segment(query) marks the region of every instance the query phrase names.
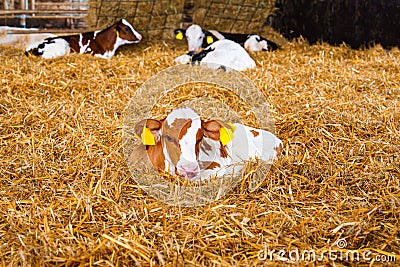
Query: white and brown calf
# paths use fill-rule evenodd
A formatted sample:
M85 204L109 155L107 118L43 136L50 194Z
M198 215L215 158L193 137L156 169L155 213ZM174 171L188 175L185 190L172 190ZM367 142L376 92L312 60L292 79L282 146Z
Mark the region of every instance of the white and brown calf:
M204 137L208 135L204 129L203 126L213 122L203 122L198 115L192 109L186 108L173 110L165 119L161 120L148 119L140 122L135 126L135 131L141 138L143 143L146 147L147 154L151 162L156 169L163 170L175 175L186 176L191 179L199 175L200 171L200 166L198 161L201 143ZM214 135L209 135L209 139L215 137Z
M147 119L135 124L135 132L141 139L145 147L149 160L156 169L165 171L171 174L186 177L193 180L206 179L212 176L218 176L229 173L237 173L242 168L232 168L233 164L241 163L252 158L259 158L270 163L277 158L282 149L282 143L276 136L269 132L253 128L240 124L232 124L217 120L203 121L197 113L189 108L174 109L164 120Z
M127 44L138 43L143 37L124 19L122 19L105 29L100 31L89 32L73 35L60 36L49 38L37 43L30 45L26 50L26 55L31 55L40 56L44 58L53 58L66 55L72 52L83 54L92 54L95 56L108 59L114 56L117 49L121 46Z

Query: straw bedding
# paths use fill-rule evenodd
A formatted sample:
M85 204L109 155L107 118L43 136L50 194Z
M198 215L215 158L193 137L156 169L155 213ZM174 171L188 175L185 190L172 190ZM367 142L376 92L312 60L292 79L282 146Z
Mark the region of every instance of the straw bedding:
M363 50L352 50L345 46L337 47L321 44L311 46L300 39L275 52L254 55L258 68L244 73L260 88L273 108L277 136L285 143L284 154L271 168L262 186L250 194L244 181L222 199L198 208L173 207L164 205L141 190L130 176L122 150L122 128L126 108L133 94L148 78L173 64L173 58L185 52L185 45L166 42L141 44L122 48L112 60L101 60L88 55L73 55L52 60L25 57L22 50L1 48L0 145L0 265L49 265L56 266L95 265L106 266L147 265L223 266L284 265L290 260L287 253L282 259L258 260L259 250L316 250L339 249L338 239L342 250L371 251L371 256L396 254L399 262L400 148L400 53L399 49L385 50L378 46ZM326 265L349 265L351 260L333 261L326 257L315 263ZM306 261L300 264L314 264Z

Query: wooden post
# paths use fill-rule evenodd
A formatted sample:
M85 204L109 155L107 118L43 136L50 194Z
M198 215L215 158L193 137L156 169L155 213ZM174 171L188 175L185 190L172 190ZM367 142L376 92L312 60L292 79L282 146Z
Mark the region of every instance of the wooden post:
M8 10L15 9L15 7L14 0L4 0L3 2L3 6L4 10Z
M71 30L72 26L72 20L71 18L67 18L66 21L66 27L70 28ZM72 0L69 0L69 2L70 4L68 9L71 10L72 10Z
M26 14L21 14L20 17L20 25L25 28L26 28ZM20 0L20 6L21 10L27 10L28 6L27 8L27 0Z
M31 10L35 10L35 0L31 0ZM35 15L34 13L33 16Z

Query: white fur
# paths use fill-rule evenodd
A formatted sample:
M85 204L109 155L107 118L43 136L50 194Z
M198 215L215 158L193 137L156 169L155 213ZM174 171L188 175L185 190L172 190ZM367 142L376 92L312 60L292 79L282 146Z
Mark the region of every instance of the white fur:
M283 144L275 135L270 132L243 125L241 124L235 123L236 129L234 133L234 138L232 141L232 161L237 162L253 158L258 158L263 160L270 164L271 164L273 160L277 159L277 153L275 148ZM259 136L254 136L251 131L259 132Z
M83 43L83 35L81 34L79 34L79 45L80 49L79 53L82 54L83 54L89 51L90 53L90 48L89 48L91 40L88 40L87 44L85 46Z
M96 35L101 32L101 30L96 30L98 31L94 31L93 39L94 39L98 36Z
M210 52L202 59L201 63L206 65L212 68L217 68L221 66L225 66L236 70L241 71L248 69L254 68L256 65L255 61L251 58L244 48L237 43L233 41L227 39L223 39L213 43L205 49L211 48L216 50ZM213 64L206 64L208 63L215 63Z
M199 116L195 117L190 120L192 121L191 125L188 129L186 134L179 140L180 147L182 153L176 166L179 173L186 170L184 169L195 170L200 171L200 167L197 161L197 156L195 151L196 139L197 132L201 129L201 121Z
M226 39L225 38L222 34L215 30L210 30L208 31L214 35L214 36L218 38L218 40Z
M62 56L67 55L70 53L70 48L69 43L65 40L61 38L56 38L53 43L46 44L45 47L41 49L39 47L39 52L43 52L42 57L48 59L54 58ZM39 46L43 41L36 43L34 43L27 47L26 51L28 51L34 48Z
M190 63L191 59L191 58L192 57L187 54L179 56L173 60L175 61L175 62L179 64L186 64Z
M188 51L191 52L200 50L202 48L202 44L205 37L205 33L204 35L202 28L198 25L194 24L192 25L186 29L186 36L188 43Z
M183 174L187 171L200 171L200 167L197 161L197 157L195 152L196 136L197 132L201 127L201 120L199 115L193 110L189 108L180 108L172 111L166 118L165 124L166 123L171 127L176 119L186 119L191 120L191 124L186 133L179 141L179 146L181 151L181 155L176 165L174 166L171 160L166 148L167 146L164 140L163 145L163 151L167 163L169 163L165 165L167 172L169 168L169 170L173 175L176 166L176 168L179 173ZM181 129L177 129L178 131Z
M204 149L200 149L199 162L207 162L212 161L220 164L221 168L215 168L211 170L201 170L199 175L195 180L206 179L212 177L226 175L236 175L243 169L246 161L254 159L260 159L264 161L268 164L272 164L274 160L278 159L278 154L276 148L283 146L282 141L270 132L254 128L237 123L234 123L236 129L234 132L234 138L225 147L229 155L226 159L220 156L220 151L221 143L207 138L203 139L212 149L206 153ZM251 131L259 133L256 137Z
M259 35L250 35L244 44L245 49L252 52L262 51L263 49L265 50L269 50L268 44L266 40L262 40L258 41L257 39L261 39Z
M220 151L221 145L220 141L216 141L210 138L204 137L202 143L201 148L199 154L199 159L200 165L204 165L205 162L213 162L217 163L221 166L213 169L201 169L198 177L196 177L196 180L200 180L209 179L210 177L221 176L226 173L226 167L231 165L232 157L229 156L225 158L220 156ZM232 147L229 142L225 147L229 155L233 154L232 153ZM207 151L205 148L212 148ZM206 165L202 167L207 167Z

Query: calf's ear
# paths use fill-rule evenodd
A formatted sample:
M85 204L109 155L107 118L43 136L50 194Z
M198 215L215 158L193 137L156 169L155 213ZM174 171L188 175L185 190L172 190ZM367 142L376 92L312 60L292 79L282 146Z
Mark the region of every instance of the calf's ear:
M144 145L155 145L160 139L162 122L157 120L151 119L146 119L139 122L134 126L134 130L136 134L141 140Z
M175 38L178 40L182 40L184 38L186 31L187 30L181 29L176 29L174 30Z
M220 140L223 146L224 144L224 146L228 143L234 138L234 132L236 128L233 124L229 123L228 122L229 126L227 127L221 127L219 131L220 131Z
M114 28L114 31L117 37L119 37L119 35L121 28L119 26L116 26L115 30Z
M223 146L224 146L230 142L234 137L234 132L236 128L232 123L228 123L218 120L210 120L212 121L202 122L202 125L205 131L205 136L214 140L219 141L220 141Z

